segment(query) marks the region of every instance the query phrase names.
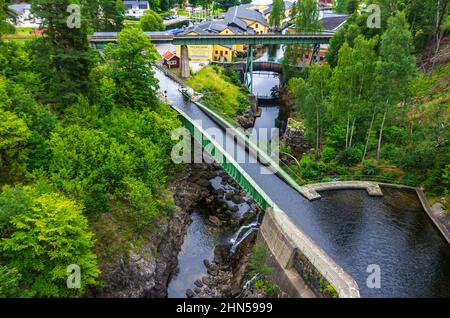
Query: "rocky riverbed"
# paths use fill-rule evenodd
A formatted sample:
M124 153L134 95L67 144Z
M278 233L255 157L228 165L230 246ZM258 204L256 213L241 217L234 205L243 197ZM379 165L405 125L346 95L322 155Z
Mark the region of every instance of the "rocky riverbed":
M184 170L180 177L169 186L176 207L171 216L170 220L149 237L146 244L141 244L139 249L129 251L127 255L123 255L112 261L107 271L103 270L101 277L103 288L95 293L95 297L120 297L129 298L152 297L162 298L167 296L167 286L169 278L178 266L177 257L184 239L187 227L190 222L190 212L201 200L209 196L209 179L215 176L214 166L203 163L186 165Z
M232 241L234 236L242 225L252 223L260 211L256 204L240 188L232 178L217 165L203 163L186 165L180 177L170 185L169 189L172 194L176 208L168 222L148 238L148 242L135 250L130 250L127 255L123 255L116 260L111 261L112 266L100 275L104 287L95 292L93 296L98 297L113 297L134 298L147 297L162 298L168 296L168 287L169 283L179 270L179 256L189 228L192 223L191 213L200 206L202 210L206 235L226 235L226 241L222 241L213 248L213 258L201 260L201 268L199 268L199 278L190 282L184 296L189 297L230 297L239 293L246 266L256 237L256 231L243 240L244 232L234 239L242 241L231 254Z
M194 251L198 249L206 249L203 241L195 241L196 237L187 236L188 246L179 256L181 267L185 266L189 269L180 268L182 278L176 275L171 283L177 286L168 286L174 296L183 297L209 298L214 297L231 297L239 293L246 268L256 236L257 223L255 221L260 211L256 205L226 172L218 168L215 172L215 177L210 180L210 195L200 202L196 211L202 211L203 229L200 229L197 223L190 224L204 236L206 232L209 237L226 237L225 241L219 239L215 244L209 245L212 256L204 258L202 262L192 256L208 255L208 253ZM184 294L179 295L181 286L186 287Z

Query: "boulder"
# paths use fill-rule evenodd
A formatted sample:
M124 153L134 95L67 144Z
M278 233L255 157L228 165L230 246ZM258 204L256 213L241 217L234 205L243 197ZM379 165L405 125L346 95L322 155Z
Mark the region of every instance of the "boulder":
M193 290L191 289L187 289L186 292L186 296L189 298L193 298L194 296L195 295Z

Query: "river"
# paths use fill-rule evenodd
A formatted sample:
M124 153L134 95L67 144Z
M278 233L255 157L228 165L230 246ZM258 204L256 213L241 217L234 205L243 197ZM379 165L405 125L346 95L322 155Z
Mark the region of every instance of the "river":
M281 209L285 211L292 220L347 272L357 281L362 297L450 297L450 249L447 243L440 235L417 201L416 195L383 187L384 196L380 198L368 197L364 191L330 191L322 193L322 200L309 202L274 175L261 173L265 169L259 164L246 162L240 164ZM201 264L202 260L192 261L193 258L211 257L211 253L215 240L205 239L201 234L198 239L194 238L196 231L189 229L185 244L192 246L200 242L201 256L196 256L194 248L184 247L179 256L180 267L179 274L169 283L169 297L182 297L172 291L192 287L193 282L187 280L181 288L177 277L187 276L196 277L207 271ZM201 120L204 128L217 126L209 119L193 104L185 100L177 90L178 85L164 76L161 72L156 72L161 84L161 90L167 90L170 104L179 107L195 120ZM269 128L271 124L276 125L277 110L276 106L266 109L254 125ZM369 274L366 269L371 265L378 265L381 271L381 288L370 288L366 283ZM194 212L192 226L198 229L200 220Z

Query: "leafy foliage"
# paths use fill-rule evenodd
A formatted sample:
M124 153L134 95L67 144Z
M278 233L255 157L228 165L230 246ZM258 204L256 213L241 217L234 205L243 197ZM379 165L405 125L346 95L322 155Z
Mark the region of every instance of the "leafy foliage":
M204 100L206 105L223 116L230 122L236 122L236 114L240 114L250 105L245 90L234 83L237 79L235 75L223 76L223 74L235 74L218 67L206 67L197 73L189 80L188 84L197 91L204 93Z
M4 237L0 244L1 257L6 260L9 268L15 268L20 273L23 285L32 289L36 296L49 297L63 297L81 295L87 286L95 284L99 271L97 267L96 257L91 250L94 244L92 236L88 229L87 221L82 212L82 206L56 193L41 193L30 186L15 190L22 194L11 197L8 193L3 192L0 196L2 202L5 202L5 195L14 200L7 203L16 207L16 213L10 219L12 234ZM71 264L77 264L81 269L81 289L67 289L66 282L68 275L66 269ZM28 197L25 203L20 199L24 196Z
M118 104L128 107L143 109L156 104L155 92L158 87L158 81L154 76L154 72L152 66L157 57L156 52L147 35L135 29L127 28L117 34L117 45L109 44L105 47L105 56L110 61L109 72L109 77L113 79L116 85L116 93L115 97Z
M269 259L270 254L266 246L265 246L261 244L255 244L254 249L253 247L253 252L249 265L249 267L253 273L257 274L258 273L264 276L270 275L272 271L272 268L267 265L268 257Z
M152 10L147 10L144 15L141 19L139 23L140 28L144 31L163 31L165 30L165 26L161 17L159 14Z

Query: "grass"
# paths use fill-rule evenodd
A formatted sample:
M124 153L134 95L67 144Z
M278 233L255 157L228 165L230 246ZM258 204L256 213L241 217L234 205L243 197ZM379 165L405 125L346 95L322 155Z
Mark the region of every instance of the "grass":
M23 42L34 39L42 36L33 34L33 28L28 27L26 28L16 28L14 33L5 35L3 39L7 41L14 41Z
M233 84L228 81L226 76L222 72L222 68L209 66L203 69L194 75L187 83L191 88L205 95L203 100L205 105L222 116L228 121L236 125L236 115L241 114L248 105L248 100L246 95L242 88Z

